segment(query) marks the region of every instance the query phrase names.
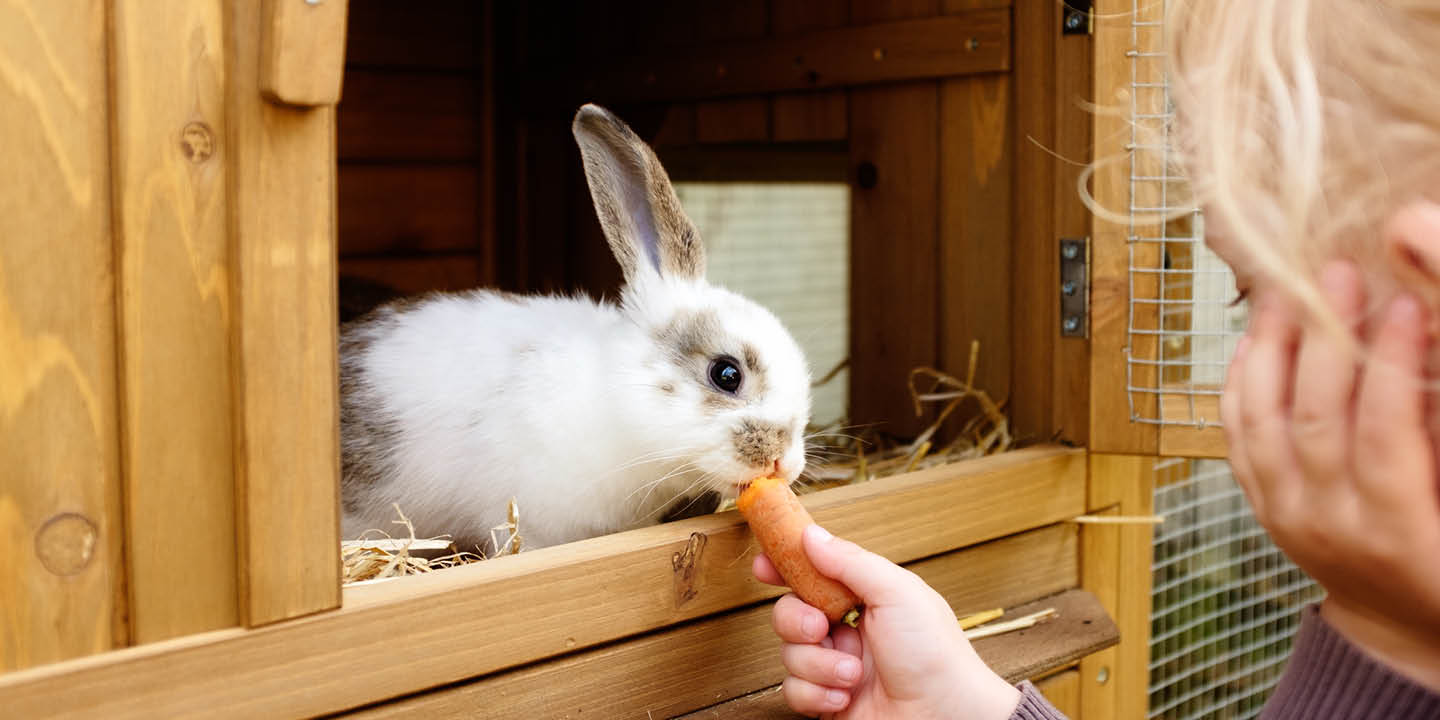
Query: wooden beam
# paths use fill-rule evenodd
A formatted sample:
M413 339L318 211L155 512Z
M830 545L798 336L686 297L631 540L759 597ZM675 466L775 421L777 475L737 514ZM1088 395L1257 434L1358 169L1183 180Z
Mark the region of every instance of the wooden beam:
M752 580L747 557L754 545L739 516L731 512L641 529L347 591L345 608L254 630L223 630L0 677L0 703L23 717L72 712L112 718L221 712L236 716L300 716L355 707L559 655L775 596L781 591ZM1068 519L1084 512L1084 452L1057 448L1034 448L806 495L805 502L820 523L898 562L907 562ZM696 544L704 544L692 571L677 575L674 563Z
M432 718L469 717L480 707L491 717L670 717L779 683L784 675L771 622L772 603L766 603L689 623L667 631L391 703L355 715L363 718L422 717ZM1013 607L1070 588L1078 581L1078 537L1073 528L1058 524L913 563L907 566L936 588L959 613L979 607ZM1071 648L1036 644L1056 640L1053 631L1042 637L1034 633L976 646L989 650L989 659L1010 666L1045 664L1052 654L1066 655ZM1087 618L1104 621L1095 626L1113 642L1114 628L1107 618ZM1085 627L1080 616L1067 612L1071 625ZM1091 596L1092 610L1100 607Z
M262 28L260 81L261 91L266 97L283 104L308 107L332 106L340 100L345 61L346 40L345 36L348 0L313 1L309 0L263 0L264 24Z
M112 241L106 57L107 2L0 4L0 145L6 149L0 173L0 321L0 548L0 672L81 656L125 644L127 636L116 365L116 273Z
M234 464L230 354L228 184L232 151L227 144L223 3L218 0L117 0L112 13L111 72L115 87L113 148L116 251L120 275L120 366L124 396L122 422L130 612L133 643L144 643L238 624Z
M980 10L956 15L814 31L788 37L686 48L668 55L627 59L594 68L580 88L584 96L605 103L694 99L894 82L1009 70L1010 18L1007 10Z
M278 106L262 99L258 74L262 15L259 0L236 0L228 4L228 123L231 262L232 366L234 374L238 568L241 621L256 626L336 607L340 604L338 426L334 108L303 110Z

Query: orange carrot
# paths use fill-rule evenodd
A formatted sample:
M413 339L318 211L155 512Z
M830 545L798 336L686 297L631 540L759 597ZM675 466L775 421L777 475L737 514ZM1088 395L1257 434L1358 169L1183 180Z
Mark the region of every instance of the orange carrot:
M821 574L808 559L802 545L803 530L814 521L784 480L779 478L762 478L754 481L739 495L736 505L769 558L785 582L802 601L821 610L831 622L843 622L854 627L859 616L861 604L858 598L845 586Z

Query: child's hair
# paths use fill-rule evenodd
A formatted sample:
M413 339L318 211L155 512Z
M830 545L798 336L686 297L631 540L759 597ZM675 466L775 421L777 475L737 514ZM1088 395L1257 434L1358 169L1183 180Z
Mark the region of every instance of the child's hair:
M1421 199L1440 200L1440 3L1431 0L1168 0L1166 37L1171 60L1169 77L1177 112L1174 131L1182 164L1207 215L1253 258L1260 273L1313 312L1325 307L1315 283L1319 265L1330 258L1354 259L1369 278L1381 271L1379 234L1384 220L1406 203Z

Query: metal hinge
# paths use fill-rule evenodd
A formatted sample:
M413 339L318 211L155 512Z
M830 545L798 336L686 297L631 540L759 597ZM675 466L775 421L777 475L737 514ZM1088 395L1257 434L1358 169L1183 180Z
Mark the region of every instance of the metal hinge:
M1087 35L1093 33L1093 23L1092 0L1064 0L1062 16L1062 35Z
M1089 238L1061 238L1060 243L1060 329L1062 337L1088 338L1089 254Z

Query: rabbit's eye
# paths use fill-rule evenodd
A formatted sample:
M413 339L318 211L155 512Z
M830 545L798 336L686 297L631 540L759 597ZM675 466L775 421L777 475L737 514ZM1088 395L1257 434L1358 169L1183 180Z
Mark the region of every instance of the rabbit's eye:
M729 357L720 357L712 361L709 368L709 378L716 388L722 391L733 394L737 392L742 382L742 373L734 359Z

